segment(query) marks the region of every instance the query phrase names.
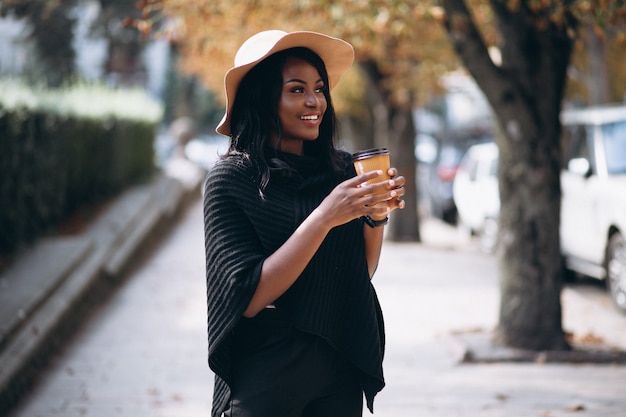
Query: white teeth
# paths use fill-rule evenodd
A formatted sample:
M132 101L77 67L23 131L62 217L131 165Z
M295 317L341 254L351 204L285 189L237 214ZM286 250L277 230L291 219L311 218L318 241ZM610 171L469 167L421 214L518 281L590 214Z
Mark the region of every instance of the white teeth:
M301 119L304 120L318 120L319 116L315 115L311 116L302 116Z

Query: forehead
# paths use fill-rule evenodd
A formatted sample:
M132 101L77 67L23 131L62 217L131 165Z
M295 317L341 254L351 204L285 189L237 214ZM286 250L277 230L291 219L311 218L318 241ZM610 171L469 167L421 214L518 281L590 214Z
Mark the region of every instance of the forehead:
M307 79L314 78L314 82L322 79L317 69L310 63L300 58L294 57L290 57L286 59L286 60L282 70L283 78L286 81L293 78L300 79L302 80Z

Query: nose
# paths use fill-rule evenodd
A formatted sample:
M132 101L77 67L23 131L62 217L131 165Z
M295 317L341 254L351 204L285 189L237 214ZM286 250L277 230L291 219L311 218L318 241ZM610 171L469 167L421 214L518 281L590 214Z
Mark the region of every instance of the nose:
M315 93L316 92L308 92L307 94L306 92L305 104L310 107L315 107L319 104L319 100Z

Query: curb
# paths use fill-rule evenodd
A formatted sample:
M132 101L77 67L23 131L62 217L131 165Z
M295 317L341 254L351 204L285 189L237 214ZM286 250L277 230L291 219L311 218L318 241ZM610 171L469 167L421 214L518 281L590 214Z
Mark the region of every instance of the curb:
M199 198L204 172L189 162L177 161L168 166L147 184L132 187L116 197L107 209L80 236L50 238L44 239L19 258L15 264L0 276L0 415L5 415L33 385L37 374L73 333L87 314L113 291L138 254L164 231L173 224L189 203Z
M538 351L508 347L497 343L494 331L468 331L466 332L454 332L451 336L459 348L458 363L467 364L512 363L533 363L540 364L547 363L590 364L604 364L621 365L626 364L626 352L619 349L604 346L578 343L571 343L571 350L558 350Z

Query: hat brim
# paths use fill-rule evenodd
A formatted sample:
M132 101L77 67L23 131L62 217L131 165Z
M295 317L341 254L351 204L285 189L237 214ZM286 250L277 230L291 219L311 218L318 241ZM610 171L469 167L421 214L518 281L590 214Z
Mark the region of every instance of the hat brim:
M287 32L264 54L259 58L240 66L235 66L228 70L224 79L224 84L226 100L226 112L215 130L221 134L230 137L230 118L232 107L238 87L241 81L250 70L260 62L276 52L296 47L305 47L318 54L325 64L329 79L329 89L335 88L342 75L352 66L354 58L354 51L351 45L341 39L310 31Z

